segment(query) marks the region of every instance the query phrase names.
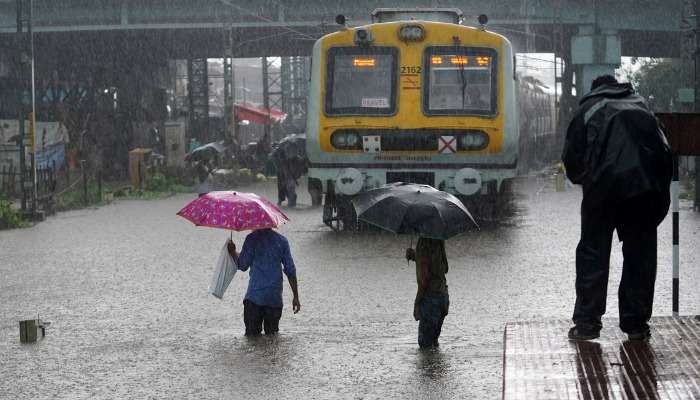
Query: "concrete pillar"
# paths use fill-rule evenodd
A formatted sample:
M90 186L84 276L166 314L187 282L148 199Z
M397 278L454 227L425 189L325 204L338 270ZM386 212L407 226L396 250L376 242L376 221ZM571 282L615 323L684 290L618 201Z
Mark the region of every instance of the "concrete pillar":
M571 56L572 64L577 66L576 86L577 96L581 96L589 91L591 82L598 76L606 74L614 75L615 69L619 67L621 60L621 41L616 31L607 30L605 31L599 31L592 25L579 26L579 32L572 37L571 46Z

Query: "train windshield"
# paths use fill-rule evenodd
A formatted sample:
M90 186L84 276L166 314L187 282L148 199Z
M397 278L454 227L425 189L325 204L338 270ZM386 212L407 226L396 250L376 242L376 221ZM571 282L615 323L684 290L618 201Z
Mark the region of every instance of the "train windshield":
M446 48L438 47L431 48L426 51L426 80L424 98L424 108L430 114L457 114L492 115L496 113L497 97L497 73L496 52L490 49L481 49L458 47L451 46Z
M394 113L396 109L396 75L397 49L377 47L366 49L354 47L331 48L328 53L328 64L326 82L326 91L325 112L330 115L389 115Z

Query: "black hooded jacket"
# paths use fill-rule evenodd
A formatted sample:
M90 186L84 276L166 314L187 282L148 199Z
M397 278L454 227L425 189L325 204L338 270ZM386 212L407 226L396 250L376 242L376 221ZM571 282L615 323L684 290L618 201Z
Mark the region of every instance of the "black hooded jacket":
M636 95L628 83L602 85L584 96L568 128L562 157L568 177L572 182L583 185L584 204L593 207L618 205L627 199L642 195L652 195L653 206L649 213L657 224L661 222L668 211L670 200L669 188L672 175L672 158L668 143L658 121L640 96Z

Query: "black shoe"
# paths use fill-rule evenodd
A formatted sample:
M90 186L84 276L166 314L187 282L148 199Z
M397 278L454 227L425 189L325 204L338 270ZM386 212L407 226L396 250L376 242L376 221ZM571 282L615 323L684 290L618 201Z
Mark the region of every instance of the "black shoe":
M638 341L649 339L651 337L651 333L649 329L648 328L640 331L628 333L628 338L629 340Z
M594 339L599 338L600 334L600 329L595 329L585 328L581 326L573 326L568 332L568 338L571 340L590 340Z

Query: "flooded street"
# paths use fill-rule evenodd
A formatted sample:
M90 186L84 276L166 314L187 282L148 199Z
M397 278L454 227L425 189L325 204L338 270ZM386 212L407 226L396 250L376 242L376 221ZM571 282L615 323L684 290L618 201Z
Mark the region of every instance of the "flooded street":
M174 214L194 195L179 195L158 201L120 201L101 208L62 213L32 228L0 232L0 398L70 398L373 399L496 399L501 397L504 323L511 321L570 318L574 300L574 251L579 237L579 188L560 194L544 183L532 180L518 184L518 213L505 224L448 240L450 308L437 351L420 351L416 342L417 324L411 315L416 288L415 267L402 257L412 238L378 233L333 233L321 223L321 209L309 207L310 199L301 187L300 208L285 210L292 221L280 230L289 239L298 272L301 312L291 313L291 292L285 283L285 306L278 337L244 338L242 301L249 273L237 273L222 302L206 292L217 258L228 235L226 231L196 227ZM700 215L685 208L681 211L681 251L680 314L697 314L700 309L700 274L695 273L700 261ZM671 221L670 214L659 229L659 258L654 315L671 315ZM30 345L19 344L17 321L37 315L52 322L43 341ZM613 243L607 317L617 318L617 289L622 265L621 244ZM242 188L276 199L274 182ZM240 249L245 233L234 233L233 237Z

